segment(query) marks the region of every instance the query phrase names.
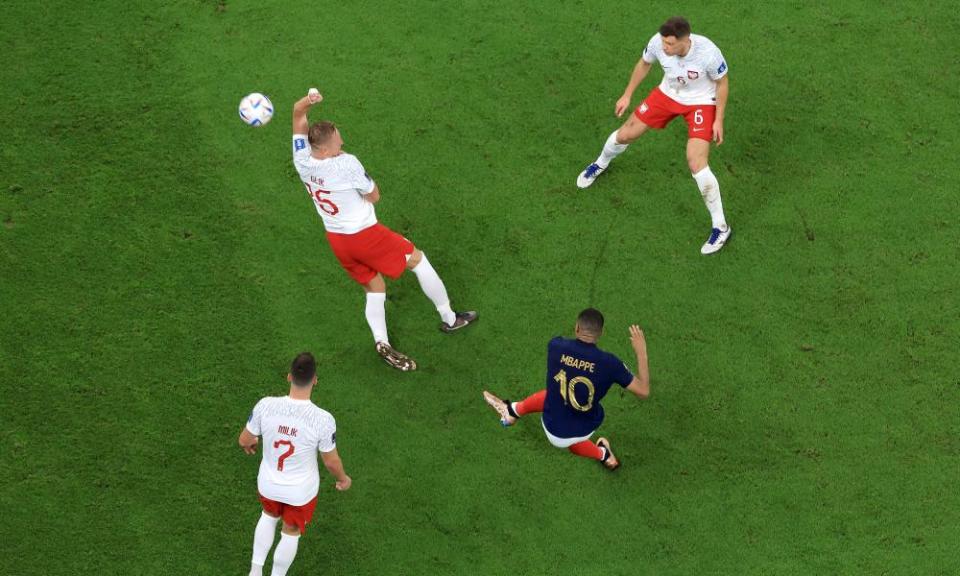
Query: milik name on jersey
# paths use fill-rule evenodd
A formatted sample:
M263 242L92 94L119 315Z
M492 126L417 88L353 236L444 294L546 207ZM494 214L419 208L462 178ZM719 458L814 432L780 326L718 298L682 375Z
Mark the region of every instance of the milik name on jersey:
M277 433L293 437L297 437L297 428L291 428L285 425L279 425Z

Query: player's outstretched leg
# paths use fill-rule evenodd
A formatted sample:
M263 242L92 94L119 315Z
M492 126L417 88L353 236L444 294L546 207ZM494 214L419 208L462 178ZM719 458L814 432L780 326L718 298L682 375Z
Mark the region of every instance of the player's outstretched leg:
M624 151L634 141L647 130L648 126L638 119L631 113L628 119L621 128L609 135L598 158L581 172L577 179L577 187L583 189L589 187L607 168L612 160Z
M609 135L597 160L586 167L580 174L577 179L577 185L579 189L584 189L590 186L607 168L612 160L626 149L628 144L622 144L617 141L617 137L619 129Z
M511 407L511 403L507 400L503 400L488 391L484 391L483 396L487 404L497 412L501 423L504 427L513 425L519 417Z
M422 290L435 306L442 320L440 327L441 331L448 333L456 331L467 326L478 319L478 315L476 311L454 312L450 306L449 298L444 284L422 251L415 249L408 261L407 267L416 275Z
M597 440L596 446L604 451L605 454L601 460L602 464L609 470L615 470L621 465L611 450L609 440L602 437Z
M484 397L488 404L500 415L501 423L505 426L509 426L515 423L517 419L527 414L543 412L547 390L541 390L531 395L519 402L511 402L508 400L502 400L490 392L484 391Z
M376 351L387 364L402 371L411 371L416 369L416 362L404 354L394 349L389 343L385 315L386 287L382 275L378 274L363 286L366 291L366 301L365 316L374 338Z
M276 533L276 526L280 519L269 515L263 511L257 524L254 537L250 576L262 576L263 567L274 541Z

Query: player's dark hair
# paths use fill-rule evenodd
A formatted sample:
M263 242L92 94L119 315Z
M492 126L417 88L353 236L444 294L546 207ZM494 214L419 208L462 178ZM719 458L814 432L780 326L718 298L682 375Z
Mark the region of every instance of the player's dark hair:
M293 384L303 387L309 386L312 382L316 374L316 361L313 355L308 352L304 352L297 355L291 364L290 371Z
M691 28L689 23L685 18L678 16L669 18L659 29L659 33L662 37L673 36L680 39L690 36Z
M581 330L585 331L598 336L602 333L604 324L604 318L601 312L594 308L587 308L578 314L577 322Z
M332 122L328 121L319 121L310 126L308 134L308 140L312 147L320 146L326 143L332 136L337 129L336 125Z

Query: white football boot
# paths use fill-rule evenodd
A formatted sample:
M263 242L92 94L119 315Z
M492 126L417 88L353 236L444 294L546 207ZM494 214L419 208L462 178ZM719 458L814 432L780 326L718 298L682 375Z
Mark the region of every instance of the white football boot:
M701 254L706 255L712 254L718 251L723 247L730 237L732 233L732 228L728 225L724 231L718 228L713 228L708 239L701 248Z
M577 179L577 185L581 190L591 186L598 176L604 172L606 168L602 168L596 163L592 163L581 172Z

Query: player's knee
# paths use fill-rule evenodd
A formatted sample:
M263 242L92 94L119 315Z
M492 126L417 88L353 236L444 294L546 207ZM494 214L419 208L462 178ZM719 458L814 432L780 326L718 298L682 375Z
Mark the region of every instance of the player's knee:
M292 536L299 536L300 532L299 527L295 524L289 524L283 521L282 532Z
M363 285L364 291L368 293L384 293L386 290L386 285L384 280L382 276L378 272L370 281Z
M635 141L639 137L640 133L636 128L628 124L620 128L617 133L616 140L617 144L623 145L624 144L629 144Z
M409 256L407 260L407 268L412 269L418 265L421 261L423 256L422 252L415 247L413 251Z
M691 174L695 174L699 172L706 167L708 163L707 159L699 155L688 155L687 160L689 169Z

